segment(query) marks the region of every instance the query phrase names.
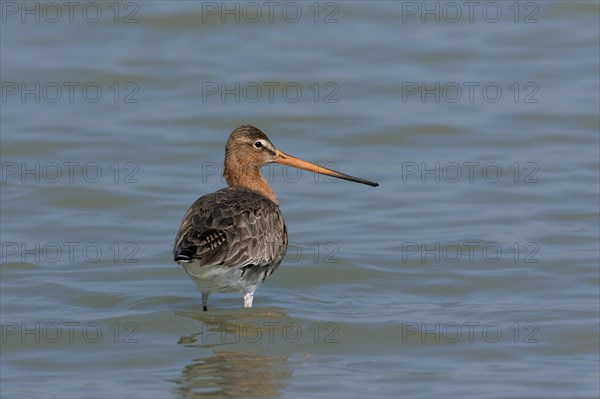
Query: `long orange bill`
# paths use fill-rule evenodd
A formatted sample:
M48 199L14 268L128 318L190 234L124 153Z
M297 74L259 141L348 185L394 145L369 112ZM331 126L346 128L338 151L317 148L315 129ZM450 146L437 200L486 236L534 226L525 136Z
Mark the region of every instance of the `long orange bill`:
M354 182L365 184L376 188L379 184L371 181L355 177L339 172L313 164L294 157L278 150L276 150L276 157L274 162L285 165L309 171L342 179Z

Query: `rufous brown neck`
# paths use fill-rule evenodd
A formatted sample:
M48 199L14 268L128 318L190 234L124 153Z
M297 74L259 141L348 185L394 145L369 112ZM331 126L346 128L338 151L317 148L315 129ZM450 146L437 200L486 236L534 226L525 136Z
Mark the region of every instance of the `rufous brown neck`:
M277 204L278 204L278 200L271 188L260 172L260 165L246 165L241 167L240 164L230 157L226 157L224 168L224 177L229 187L245 187L255 192Z

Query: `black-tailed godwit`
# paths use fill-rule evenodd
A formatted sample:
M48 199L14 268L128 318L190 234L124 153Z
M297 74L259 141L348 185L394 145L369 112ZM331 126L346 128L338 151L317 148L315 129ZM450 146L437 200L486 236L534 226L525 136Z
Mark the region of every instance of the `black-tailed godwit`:
M351 176L304 161L279 151L262 131L250 125L244 125L234 130L227 141L225 155L224 174L228 187L203 196L196 200L185 214L176 237L173 254L175 261L181 264L202 293L203 308L206 312L209 294L213 292L241 292L245 307L252 307L254 291L279 267L287 249L288 237L284 220L278 205L278 199L260 172L262 166L273 162L376 187L377 183Z

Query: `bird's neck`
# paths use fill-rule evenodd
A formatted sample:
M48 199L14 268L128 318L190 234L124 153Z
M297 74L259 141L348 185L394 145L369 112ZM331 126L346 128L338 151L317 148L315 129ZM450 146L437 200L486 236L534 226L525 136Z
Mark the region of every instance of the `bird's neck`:
M260 167L256 166L249 166L243 169L236 166L232 166L230 162L226 162L224 169L224 176L228 185L232 187L245 187L255 192L277 204L278 204L278 200L276 196L269 185L260 172Z

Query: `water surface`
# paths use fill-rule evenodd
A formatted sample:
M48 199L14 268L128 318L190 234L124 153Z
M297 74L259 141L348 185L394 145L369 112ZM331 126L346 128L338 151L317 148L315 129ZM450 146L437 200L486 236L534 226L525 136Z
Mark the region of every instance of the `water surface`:
M241 3L230 3L232 14L219 3L155 2L93 3L74 10L73 22L38 3L26 3L34 13L24 14L22 2L2 2L1 242L2 396L14 398L165 397L597 397L599 366L599 49L598 3L557 1L483 3L472 11L457 2L460 19L448 3L428 2L434 14L427 14L421 2L348 2L308 3L275 4L273 19L259 2L260 19ZM212 295L209 312L202 312L200 295L181 267L172 262L172 244L183 213L197 197L222 187L221 170L225 140L232 129L246 122L263 129L282 151L381 183L377 189L272 166L263 169L280 200L290 236L290 249L280 269L256 293L253 309L243 309L239 295ZM92 14L98 4L103 14Z

